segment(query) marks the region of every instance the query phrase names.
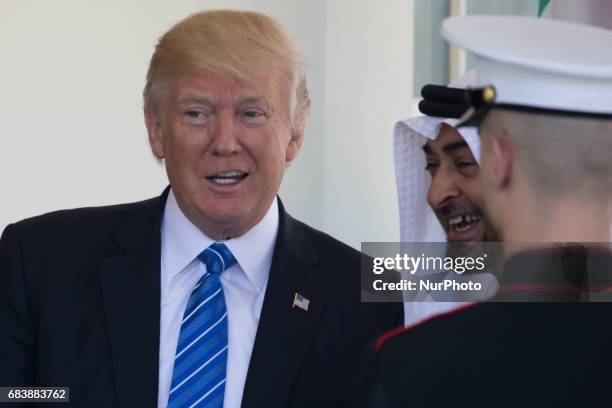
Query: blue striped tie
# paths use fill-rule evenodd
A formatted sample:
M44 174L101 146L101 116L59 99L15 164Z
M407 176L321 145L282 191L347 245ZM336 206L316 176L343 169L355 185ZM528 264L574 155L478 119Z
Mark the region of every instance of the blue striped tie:
M227 311L220 276L222 272L237 262L228 248L222 243L213 243L198 256L199 260L206 265L206 273L198 282L194 288L187 304L181 326L176 353L171 388L169 397L168 408L191 407L223 407L226 371L228 340Z

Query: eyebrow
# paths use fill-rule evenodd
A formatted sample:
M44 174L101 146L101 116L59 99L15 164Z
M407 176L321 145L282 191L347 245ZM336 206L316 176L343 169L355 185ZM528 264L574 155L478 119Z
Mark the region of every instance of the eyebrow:
M451 143L443 147L442 150L445 153L451 153L455 151L463 148L467 148L469 147L465 141L459 141L457 142Z
M178 100L178 103L182 105L186 104L195 103L200 103L204 104L211 105L213 104L212 100L213 99L208 96L204 95L197 95L193 94L195 95L188 95L183 97Z
M236 105L241 106L252 104L263 104L266 108L270 105L269 104L268 98L264 95L255 95L251 96L247 96L236 101Z
M203 95L191 94L183 97L179 99L178 103L182 105L193 103L199 103L207 105L214 105L214 99L207 95ZM268 106L268 98L264 95L249 95L235 101L235 104L241 106L256 103L262 103Z
M458 141L444 146L442 149L443 153L448 154L464 148L469 148L468 144L464 141ZM422 149L426 155L436 155L436 154L429 145L430 144L427 144L423 145Z
M425 154L428 155L434 154L433 150L431 148L428 144L426 144L422 146L422 148Z

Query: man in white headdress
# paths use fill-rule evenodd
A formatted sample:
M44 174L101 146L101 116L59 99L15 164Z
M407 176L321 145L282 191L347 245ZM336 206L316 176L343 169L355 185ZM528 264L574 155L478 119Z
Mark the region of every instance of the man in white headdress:
M400 214L400 235L402 243L419 242L480 242L497 241L497 237L484 214L479 173L480 142L477 129L472 127L455 128L459 121L457 118L427 115L405 119L396 124L394 136L394 155ZM465 302L436 300L429 294L421 292L409 298L405 305L405 325L411 325L433 315L445 312L464 305ZM464 89L476 84L476 71L470 71L457 80L449 84L450 88ZM489 294L478 294L482 296L492 295L497 286L492 275L481 275ZM443 279L446 275L460 281L460 277L451 270L441 275L436 271L432 271ZM434 114L447 116L451 114L439 110ZM429 109L424 109L422 104L422 112L431 113Z
M466 153L477 174L480 144L477 129L473 128L454 129L459 120L454 118L427 116L417 116L400 121L396 124L394 134L394 156L400 215L400 237L402 242L447 242L447 232L439 221L440 215L439 202L431 200L429 195L432 179L431 174L428 174L428 162L423 150L424 146L434 143L444 128L451 128L466 144ZM471 85L475 85L475 71L470 71L459 79L450 83L448 87L459 88L466 88ZM481 199L473 200L463 197L470 200L474 215L481 215ZM473 241L484 241L484 231L477 236Z

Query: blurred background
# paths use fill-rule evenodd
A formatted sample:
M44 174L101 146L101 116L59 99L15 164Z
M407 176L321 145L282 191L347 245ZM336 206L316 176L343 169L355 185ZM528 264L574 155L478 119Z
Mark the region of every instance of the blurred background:
M0 0L0 154L0 229L17 220L58 209L138 201L159 195L167 184L165 172L150 153L143 119L141 94L148 64L158 37L176 22L195 11L213 8L229 8L261 11L279 20L303 50L307 63L307 74L313 105L301 154L287 171L280 194L290 214L358 248L361 241L398 241L399 226L392 152L392 132L396 121L415 114L420 87L427 82L446 83L471 67L470 58L449 47L438 36L439 23L448 15L475 14L556 15L560 18L590 18L579 5L602 0L571 1L512 0L177 0L172 2L156 0L105 1L61 0Z

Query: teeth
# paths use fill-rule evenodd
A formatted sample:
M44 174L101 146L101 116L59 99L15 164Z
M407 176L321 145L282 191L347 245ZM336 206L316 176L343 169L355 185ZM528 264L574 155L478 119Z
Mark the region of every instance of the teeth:
M473 214L467 214L463 215L460 215L449 219L449 225L454 227L459 231L463 231L469 228L471 224L481 220L481 216ZM462 222L466 224L462 227L458 227Z
M216 174L216 176L223 177L237 177L241 176L245 174L244 172L236 171L231 171L227 172L224 172Z
M230 184L234 184L240 181L238 179L226 178L213 178L212 181L217 184L221 184L225 185Z
M449 224L452 225L456 225L462 222L463 216L459 215L461 216L454 217L449 220Z
M240 182L245 176L246 178L247 173L239 171L229 171L225 172L221 172L207 178L212 181L216 184L225 185L234 184Z

